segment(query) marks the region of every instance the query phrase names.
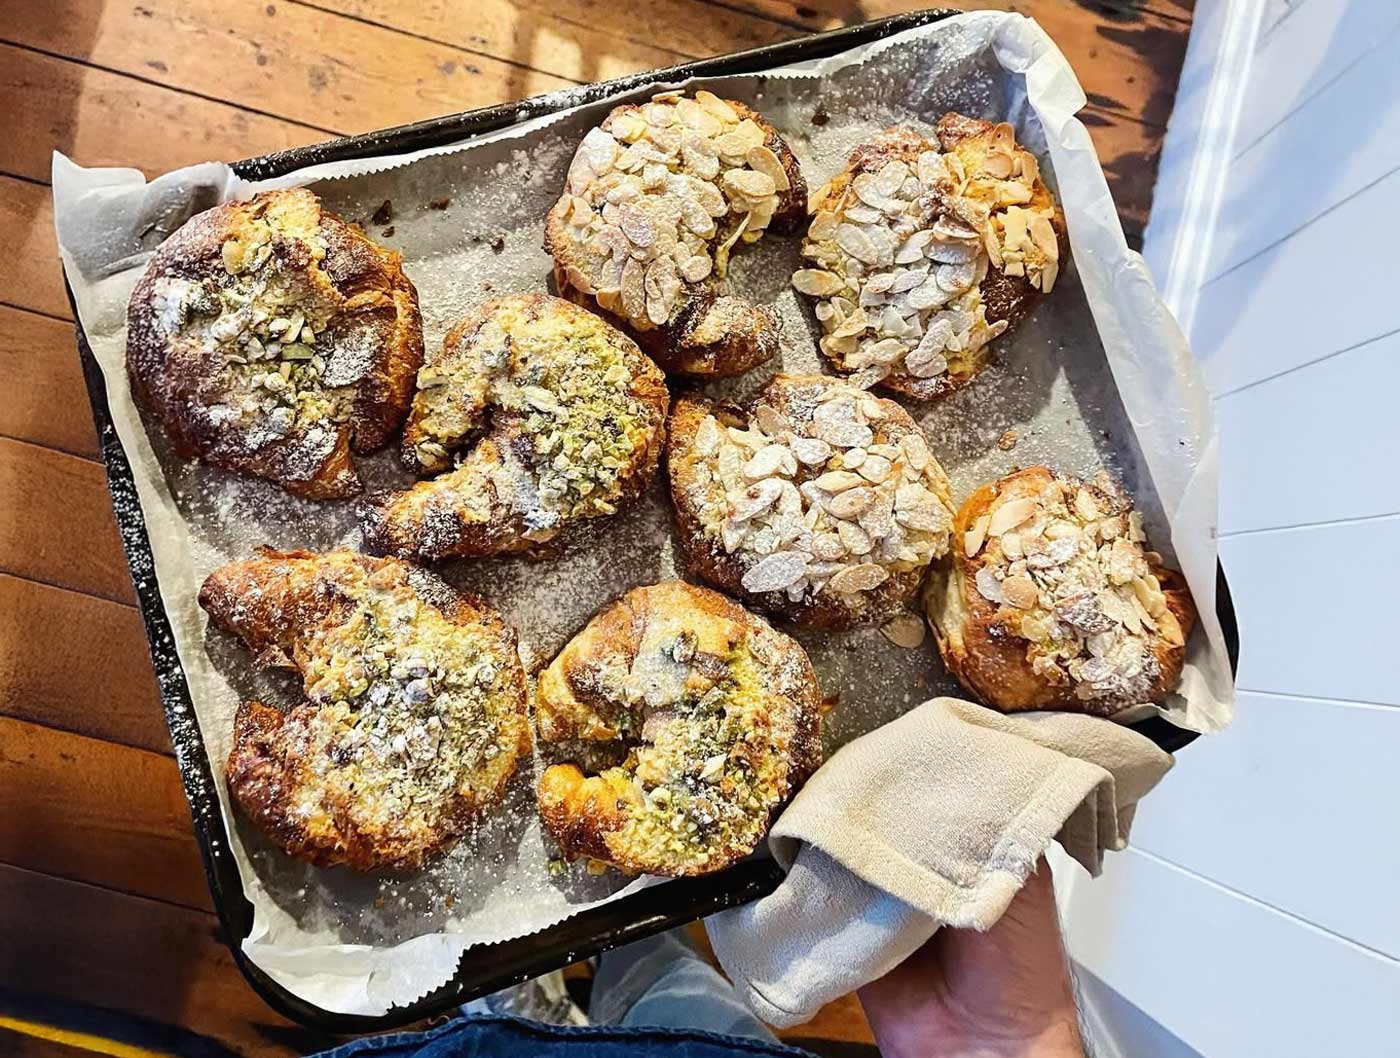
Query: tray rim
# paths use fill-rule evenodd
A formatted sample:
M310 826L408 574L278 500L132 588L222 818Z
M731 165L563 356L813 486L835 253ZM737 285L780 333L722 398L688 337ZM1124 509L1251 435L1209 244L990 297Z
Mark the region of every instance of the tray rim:
M223 940L251 988L275 1011L302 1025L338 1034L361 1034L399 1028L570 963L767 895L784 876L773 860L759 855L713 875L668 880L523 937L467 949L450 981L410 1003L377 1016L337 1013L300 999L249 960L240 943L251 932L253 911L227 841L224 815L214 788L215 781L160 593L151 549L128 460L113 426L104 377L89 344L66 281L83 375L96 424L114 512L145 628L165 714ZM456 143L526 120L656 82L746 73L828 55L962 13L952 8L935 8L896 15L782 42L477 109L276 152L231 163L232 170L245 179L270 179L318 162L348 160ZM1154 715L1129 725L1173 754L1198 736ZM1223 569L1217 564L1217 606L1233 670L1239 656L1238 626Z

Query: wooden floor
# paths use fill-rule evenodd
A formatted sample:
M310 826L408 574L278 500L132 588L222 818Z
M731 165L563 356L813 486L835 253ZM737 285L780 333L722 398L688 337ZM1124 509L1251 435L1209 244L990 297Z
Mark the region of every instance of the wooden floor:
M53 238L48 178L54 148L85 164L135 166L152 175L201 160L236 158L784 39L921 6L898 0L381 0L0 0L0 704L0 1053L53 1058L93 1051L136 1055L106 1040L136 1041L160 1054L285 1056L330 1043L275 1016L244 984L217 932L96 450ZM1073 63L1091 101L1085 113L1130 235L1139 235L1147 218L1157 158L1185 48L1193 0L1021 0L1000 4L973 1L964 8L1008 7L1036 17ZM867 1032L852 1002L829 1010L800 1034L859 1039ZM55 1037L53 1025L80 1028L87 1036Z

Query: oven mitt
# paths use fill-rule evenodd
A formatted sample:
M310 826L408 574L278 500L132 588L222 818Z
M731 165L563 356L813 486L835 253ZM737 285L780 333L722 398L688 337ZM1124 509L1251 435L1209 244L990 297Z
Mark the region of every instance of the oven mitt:
M719 961L746 1002L768 1023L784 1028L809 1020L822 1005L886 974L927 941L940 925L987 930L999 918L1052 839L1091 873L1099 874L1104 850L1124 848L1136 803L1167 773L1173 759L1144 736L1112 720L1067 713L1003 714L946 696L928 701L895 721L846 745L815 773L774 825L768 843L788 875L772 895L707 919L708 933Z

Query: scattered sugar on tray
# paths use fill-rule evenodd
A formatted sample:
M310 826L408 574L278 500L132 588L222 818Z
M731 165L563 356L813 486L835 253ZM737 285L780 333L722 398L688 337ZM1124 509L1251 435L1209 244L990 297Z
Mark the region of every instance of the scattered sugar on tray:
M239 834L268 893L306 930L349 943L391 943L434 930L465 931L477 939L534 930L566 914L571 901L604 896L624 884L613 872L598 878L578 869L555 876L530 803L534 765L521 769L506 807L408 884L367 880L299 865L259 845L259 836L240 824ZM321 185L353 209L391 197L398 205L450 194L449 212L403 210L395 219L408 273L420 289L430 343L483 294L476 276L489 276L493 292L540 289L551 267L540 245L540 217L552 205L579 137L602 113L564 119L523 140L422 160L405 169ZM1097 348L1067 348L1062 357L1079 367L1061 376L1041 377L1037 365L1058 363L1063 354L1048 342L1052 327L1077 336L1085 332L1081 295L1070 309L1050 309L1049 324L1028 323L997 370L949 401L912 409L927 431L961 498L978 481L1041 459L1083 474L1114 460L1129 434L1115 431L1112 444L1098 443L1088 429L1064 430L1066 418L1078 419L1078 397L1106 374ZM854 144L885 125L904 120L934 121L943 108L988 115L1004 110L1005 90L967 46L945 37L935 58L922 48L887 48L881 73L852 67L825 81L769 81L762 90L765 113L790 136L812 187L839 169ZM638 506L566 546L560 556L540 562L517 558L447 565L446 578L483 593L521 631L522 653L538 664L549 660L597 608L628 588L674 576L669 503L660 482ZM206 470L191 472L169 457L162 460L194 538L191 555L195 576L262 543L325 548L357 540L353 504L306 505L268 487ZM841 700L826 722L828 749L893 718L932 694L953 690L927 639L917 650L894 647L873 629L845 634L798 632L816 667L824 692ZM792 372L821 370L803 307L787 292L774 298L785 326L781 368ZM740 289L764 290L770 264L796 254L799 238L764 239L736 258L733 282ZM234 673L211 657L213 701L198 703L206 741L215 760L225 739L214 718L230 715L239 694L229 682ZM391 454L357 461L368 483L403 482ZM1014 453L977 454L1010 426L1022 437ZM734 96L753 99L751 79L734 79ZM955 92L940 84L951 70L964 80ZM1036 129L1018 126L1018 139L1036 144ZM480 233L505 236L498 255ZM809 120L820 107L833 119L818 127ZM791 269L775 269L784 284Z

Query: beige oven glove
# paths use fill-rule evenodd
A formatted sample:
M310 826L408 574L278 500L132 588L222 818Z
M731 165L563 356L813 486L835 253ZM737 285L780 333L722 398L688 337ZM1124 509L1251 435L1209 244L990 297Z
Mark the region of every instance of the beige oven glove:
M781 1028L808 1021L822 1005L882 976L927 941L940 925L984 930L997 921L1052 839L1058 839L1065 851L1093 874L1099 874L1104 850L1124 848L1136 803L1167 773L1173 758L1142 735L1111 720L1067 713L1003 714L953 698L936 698L844 747L816 772L773 826L769 845L788 875L772 895L707 919L707 929L717 957L739 993L762 1019Z

